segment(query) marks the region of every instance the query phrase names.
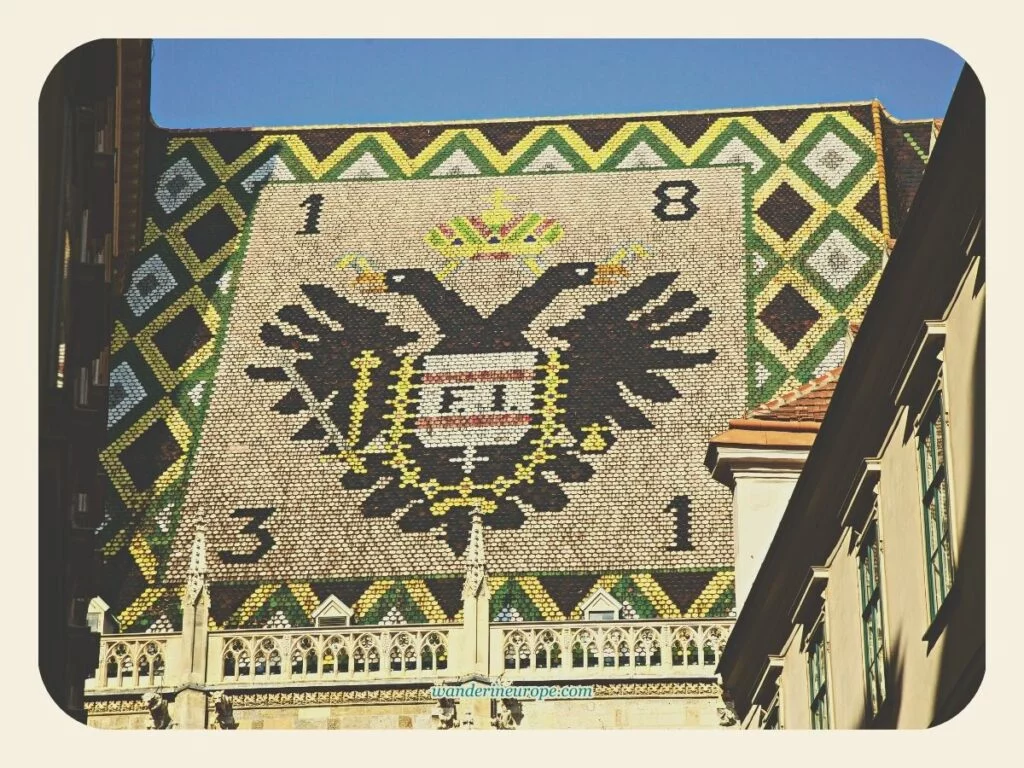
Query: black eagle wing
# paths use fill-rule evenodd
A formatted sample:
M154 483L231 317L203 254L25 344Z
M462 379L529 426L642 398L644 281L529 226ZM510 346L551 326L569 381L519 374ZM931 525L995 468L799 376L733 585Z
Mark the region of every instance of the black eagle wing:
M550 334L569 343L569 349L562 354L562 362L567 365L565 391L565 421L578 439L584 428L591 425L607 426L609 417L622 429L649 429L653 426L641 410L623 399L620 384L639 397L658 403L666 403L679 396L679 391L658 371L686 369L713 361L718 353L713 349L692 352L666 348L654 344L701 332L708 324L712 316L708 308L694 309L698 297L690 291L672 291L653 307L643 310L666 292L680 274L672 272L652 274L630 290L584 309L583 316L550 330Z
M395 349L417 339L419 335L388 323L388 316L349 301L324 285L303 285L302 290L312 306L335 324L328 324L299 304L286 305L277 312L277 322L264 324L259 334L265 345L300 353L286 364L266 367L249 366L246 371L251 378L269 381L291 381L293 386L272 408L279 413L292 414L310 411L310 417L292 437L296 440L326 441L324 454L338 454L345 446L338 443L348 441L357 380L362 370L370 385L360 393L364 406L358 409L359 439L370 440L389 425L384 417L389 394L381 379L397 369L399 359ZM379 478L379 472L366 471L344 483L371 484Z

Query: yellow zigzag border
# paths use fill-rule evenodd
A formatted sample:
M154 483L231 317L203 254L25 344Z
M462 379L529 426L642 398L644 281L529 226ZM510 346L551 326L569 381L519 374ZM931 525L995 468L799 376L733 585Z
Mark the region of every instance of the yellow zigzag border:
M597 150L592 149L582 137L566 123L535 126L506 153L499 151L479 128L449 128L444 130L415 156L408 155L387 131L365 131L351 135L321 161L317 159L296 133L264 135L249 149L230 163L226 163L206 136L176 137L167 142L169 153L191 143L205 160L222 183L226 182L273 144L283 143L314 179L320 179L368 139L374 139L406 177L413 176L442 153L451 142L461 137L471 143L499 174L503 174L552 131L568 145L591 170L598 169L642 128L646 128L685 165L692 165L731 124L738 124L751 132L779 159L785 161L801 142L828 116L832 116L866 145L875 146L875 136L846 111L813 112L785 142L781 142L762 126L753 115L721 117L714 121L699 139L688 147L657 119L626 122Z

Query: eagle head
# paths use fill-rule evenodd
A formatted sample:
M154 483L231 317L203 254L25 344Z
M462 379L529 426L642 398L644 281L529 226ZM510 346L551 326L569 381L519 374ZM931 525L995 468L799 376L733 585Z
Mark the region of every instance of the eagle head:
M394 269L382 273L378 272L372 273L372 278L367 278L367 283L371 283L377 292L385 292L409 295L416 295L425 288L438 285L438 281L435 275L427 270L416 268Z
M590 262L567 262L552 266L545 270L541 279L552 283L562 290L570 289L593 283L595 279L599 274L599 269L597 264Z

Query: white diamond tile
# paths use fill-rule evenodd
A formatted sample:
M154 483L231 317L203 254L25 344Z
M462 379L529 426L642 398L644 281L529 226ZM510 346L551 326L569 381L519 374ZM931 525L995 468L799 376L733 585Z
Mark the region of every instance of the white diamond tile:
M844 291L870 258L840 231L834 229L807 259L807 264L824 279L838 292Z
M154 254L136 269L129 281L129 286L125 296L127 303L136 317L140 317L169 292L177 286L176 280L159 255Z
M860 156L838 136L832 132L827 132L803 160L804 165L816 175L828 186L832 189L836 189L847 177L860 160Z
M206 185L187 157L182 157L165 171L158 180L155 195L157 201L165 213L169 214L173 212Z

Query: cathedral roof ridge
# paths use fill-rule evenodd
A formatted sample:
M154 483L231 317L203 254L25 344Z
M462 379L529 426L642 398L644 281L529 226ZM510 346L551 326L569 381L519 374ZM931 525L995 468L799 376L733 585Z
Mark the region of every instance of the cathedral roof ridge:
M159 124L150 116L153 127L176 136L230 132L275 132L349 129L362 130L428 126L453 128L516 123L542 123L599 119L647 120L666 117L710 115L726 116L772 112L811 110L832 110L871 106L879 101L875 99L831 102L749 106L720 107L704 109L676 110L658 110L631 112L605 112L477 118L367 122L350 122L286 125L194 127L166 127ZM931 122L932 118L902 120L891 115L883 106L883 110L888 119L898 123Z

